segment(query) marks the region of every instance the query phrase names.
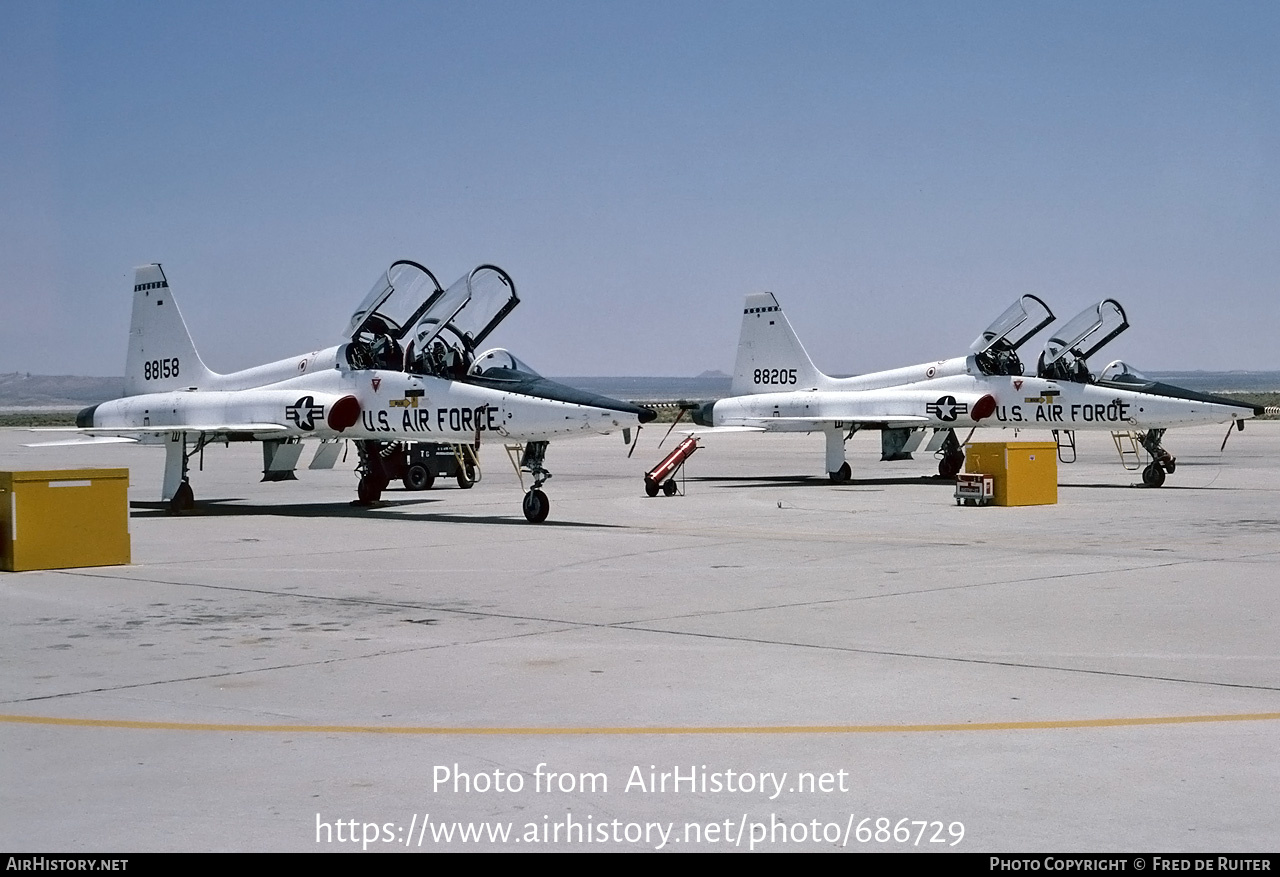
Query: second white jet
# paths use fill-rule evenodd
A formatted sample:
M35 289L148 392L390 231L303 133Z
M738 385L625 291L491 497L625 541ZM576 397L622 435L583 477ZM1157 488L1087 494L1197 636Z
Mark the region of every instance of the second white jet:
M1110 298L1090 308L1052 333L1033 375L1025 375L1017 349L1054 319L1051 310L1036 296L1023 296L978 337L965 356L851 377L833 378L815 368L772 293L747 295L730 397L706 404L694 412L694 422L705 427L729 427L788 432L823 432L826 438L826 468L833 482L849 481L851 471L844 454L845 441L861 429L881 430L884 459L896 459L919 446L928 427L935 430L926 449L940 455L939 475L953 478L962 468L965 453L953 430L972 427L1045 428L1067 437L1075 430L1135 431L1151 458L1142 475L1146 486L1160 486L1177 463L1160 442L1167 427L1232 422L1242 429L1244 420L1264 413L1261 407L1148 380L1117 360L1094 375L1085 361L1129 326L1121 306Z

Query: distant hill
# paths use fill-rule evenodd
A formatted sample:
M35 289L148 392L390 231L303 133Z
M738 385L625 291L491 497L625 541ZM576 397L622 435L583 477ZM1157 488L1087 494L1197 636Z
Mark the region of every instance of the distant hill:
M0 407L42 408L50 409L88 406L120 397L123 392L124 377L47 376L22 373L0 373Z

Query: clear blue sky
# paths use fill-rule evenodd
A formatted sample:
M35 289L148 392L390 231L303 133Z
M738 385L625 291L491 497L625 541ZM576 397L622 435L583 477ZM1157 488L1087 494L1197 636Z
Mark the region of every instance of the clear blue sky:
M1016 295L1038 293L1064 318L1105 296L1122 301L1134 326L1105 352L1143 368L1280 369L1280 3L1239 3L355 2L5 2L0 14L0 372L121 374L134 265L162 262L208 366L223 372L331 344L377 273L398 257L422 261L447 283L484 261L506 268L524 301L493 338L548 374L689 374L732 367L743 294L774 290L820 369L854 373L956 355Z

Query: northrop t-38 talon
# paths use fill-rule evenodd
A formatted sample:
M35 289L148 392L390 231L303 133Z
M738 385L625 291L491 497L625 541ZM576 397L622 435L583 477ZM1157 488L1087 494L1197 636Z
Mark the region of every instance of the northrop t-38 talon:
M1074 449L1074 430L1103 430L1134 433L1151 458L1142 475L1146 486L1160 486L1177 465L1160 441L1168 427L1227 422L1243 430L1245 419L1262 414L1264 409L1234 400L1149 381L1117 359L1095 375L1086 360L1129 326L1123 310L1114 300L1103 300L1052 332L1033 375L1026 375L1017 349L1055 319L1051 311L1037 296L1023 295L979 336L965 356L853 377L833 378L817 370L803 348L772 293L747 295L730 397L703 406L694 412L694 421L703 427L825 433L827 471L834 482L848 481L851 474L844 452L845 442L857 431L874 428L882 434L882 459L902 459L921 445L927 429L934 430L926 449L939 455L939 475L953 478L964 463L964 452L953 430L972 427L1043 428L1053 430L1060 450Z
M366 504L376 501L391 479L384 461L405 442L452 443L471 456L466 465L475 465L474 451L486 437L503 442L533 481L522 502L526 519L537 523L546 519L550 503L542 488L550 474L543 465L549 440L623 430L625 435L654 418L653 410L578 390L545 379L503 348L477 352L477 347L519 302L511 277L495 266L481 265L444 290L429 270L411 261L398 261L382 274L349 321L340 345L230 374L215 374L201 362L159 263L137 268L123 398L86 409L77 418L77 429L102 441L163 441L167 454L162 496L175 511L190 507L194 499L188 476L188 461L211 443L261 441L264 449L264 481L291 477L306 437L322 439L310 468L332 468L344 439L355 440L360 456L359 499Z

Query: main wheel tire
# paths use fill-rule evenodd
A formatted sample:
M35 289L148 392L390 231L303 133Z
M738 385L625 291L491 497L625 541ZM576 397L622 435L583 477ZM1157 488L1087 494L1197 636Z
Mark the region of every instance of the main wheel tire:
M369 475L365 475L360 479L357 492L359 503L366 505L371 505L377 502L380 498L382 490L384 486L375 478Z
M941 477L949 479L953 479L962 469L965 459L963 452L951 454L947 454L940 460L938 470Z
M457 482L459 487L463 489L469 489L475 484L475 469L470 463L465 466L460 467L457 476Z
M851 468L846 461L837 471L829 473L830 480L835 483L839 484L848 483L851 479Z
M549 499L540 489L533 489L526 494L523 501L523 511L527 520L532 523L540 523L546 520L550 506Z
M1166 477L1165 471L1159 464L1151 463L1143 471L1143 483L1148 487L1156 488L1162 486Z
M648 497L656 497L660 490L660 485L651 478L646 476L644 480L645 486L645 491Z
M167 510L168 514L179 514L189 511L194 508L194 494L188 480L184 479L179 485L169 503Z
M434 475L424 465L416 464L409 467L402 480L406 490L417 491L430 489L434 481Z

